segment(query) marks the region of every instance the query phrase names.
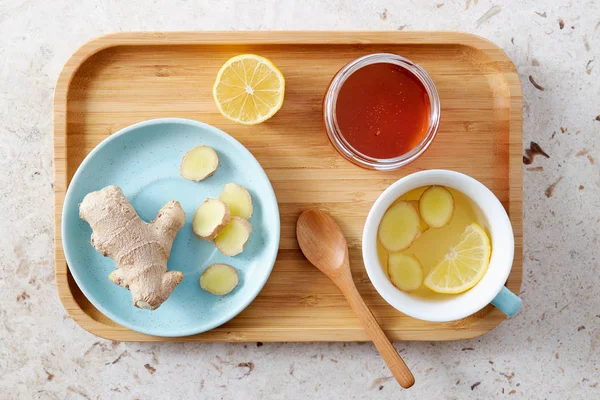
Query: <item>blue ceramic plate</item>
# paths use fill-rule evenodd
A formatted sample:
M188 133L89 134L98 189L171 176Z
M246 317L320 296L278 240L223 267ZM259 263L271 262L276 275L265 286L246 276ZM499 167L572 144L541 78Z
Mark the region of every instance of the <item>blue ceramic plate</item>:
M271 185L261 166L249 151L235 139L218 129L199 122L183 119L156 119L135 124L112 135L99 144L83 161L69 185L63 209L62 230L64 251L70 271L81 290L96 308L114 321L135 331L158 336L186 336L210 330L230 320L242 311L257 296L271 273L278 251L280 228L278 205ZM119 185L144 221L152 221L160 208L170 200L178 200L186 213L186 224L177 234L168 264L168 269L184 272L184 278L171 295L157 310L151 311L139 309L133 306L130 292L108 280L108 276L115 266L111 259L103 257L90 245L91 227L79 217L78 205L87 193L101 189L108 185ZM209 242L197 238L192 231L191 222L196 209L207 197L218 198L226 182L235 182L247 188L253 199L254 212L250 220L253 230L245 251L236 257L225 257ZM220 164L214 175L201 182L188 181L180 177L179 168L182 157L189 149L199 145L208 145L218 153ZM216 296L202 290L199 285L199 277L206 268L215 263L227 263L239 271L240 283L234 291L225 296Z

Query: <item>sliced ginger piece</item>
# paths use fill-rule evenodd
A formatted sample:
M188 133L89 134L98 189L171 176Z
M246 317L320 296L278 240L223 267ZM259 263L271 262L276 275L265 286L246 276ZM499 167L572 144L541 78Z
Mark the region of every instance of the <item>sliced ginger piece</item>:
M192 226L194 233L200 238L211 241L217 236L230 221L230 211L227 205L218 200L209 198L199 206L194 215Z
M409 247L420 234L420 222L419 213L412 203L405 201L401 201L394 204L387 210L382 219L379 226L378 235L380 241L384 248L390 252L396 252L401 251Z
M432 186L424 191L419 200L419 211L422 219L432 228L440 228L448 224L452 219L454 212L454 198L448 189L442 186Z
M211 176L217 169L219 162L218 156L214 149L208 146L197 146L188 151L183 157L180 168L180 174L185 179L195 181L201 181Z
M219 198L224 203L229 207L232 216L238 216L248 220L251 218L253 211L252 199L247 189L235 183L231 182L226 184Z
M203 290L215 295L226 295L235 289L239 282L238 274L235 268L225 264L213 264L204 271L200 277L200 285Z
M232 217L228 225L219 233L214 240L215 245L222 254L233 257L241 253L244 249L252 231L251 224L246 220L240 217Z
M414 256L410 256L399 253L393 253L389 255L388 264L388 272L391 282L399 289L406 292L410 292L419 288L423 282L424 278L423 269L419 260Z
M422 219L424 218L421 218L419 210L419 201L417 200L413 200L409 201L415 208L419 213L420 223L420 229L421 233L423 233L429 229L431 227Z

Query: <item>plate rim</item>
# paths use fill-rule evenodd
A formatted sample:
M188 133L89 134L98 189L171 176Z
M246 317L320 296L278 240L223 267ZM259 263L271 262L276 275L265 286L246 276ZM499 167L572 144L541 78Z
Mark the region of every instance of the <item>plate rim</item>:
M203 122L185 118L156 118L138 122L123 128L104 139L89 152L78 167L67 187L63 204L61 218L62 246L68 270L86 299L103 314L116 323L137 332L153 336L168 337L178 337L189 336L209 331L222 325L233 319L249 306L256 298L268 280L273 270L278 253L280 241L280 231L281 223L278 202L270 180L261 164L245 146L232 136L220 129ZM110 143L119 138L142 128L155 125L170 124L188 125L207 130L212 132L229 142L256 162L261 179L265 180L270 191L268 201L275 207L268 207L274 215L275 219L274 224L276 229L273 233L275 240L274 246L275 250L268 254L266 273L248 296L233 309L211 323L206 324L200 328L183 330L177 333L169 332L160 332L160 330L142 328L116 315L93 298L85 286L81 284L80 276L76 270L71 268L70 264L71 255L66 234L69 230L66 226L66 217L68 205L73 205L74 188L80 179L85 168L98 153Z

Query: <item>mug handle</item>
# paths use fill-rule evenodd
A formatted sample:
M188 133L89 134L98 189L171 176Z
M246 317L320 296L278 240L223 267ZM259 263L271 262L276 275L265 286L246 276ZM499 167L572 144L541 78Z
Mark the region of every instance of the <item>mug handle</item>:
M504 285L498 294L491 302L491 304L498 308L504 313L510 317L512 317L517 314L522 304L522 300L508 289Z

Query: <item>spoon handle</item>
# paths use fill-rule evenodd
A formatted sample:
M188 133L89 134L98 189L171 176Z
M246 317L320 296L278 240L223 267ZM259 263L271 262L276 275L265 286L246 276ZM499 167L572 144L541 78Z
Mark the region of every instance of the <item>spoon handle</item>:
M401 357L397 352L383 331L375 318L365 303L357 289L351 277L350 278L344 277L343 280L347 281L342 284L337 283L352 308L359 318L367 334L374 344L396 380L403 388L409 388L414 384L415 380L411 372Z

